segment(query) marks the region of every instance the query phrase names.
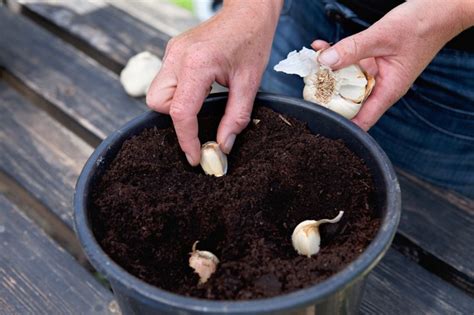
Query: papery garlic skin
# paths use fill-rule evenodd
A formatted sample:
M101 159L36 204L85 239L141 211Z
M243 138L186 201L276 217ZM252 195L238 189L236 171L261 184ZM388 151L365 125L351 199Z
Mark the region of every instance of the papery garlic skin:
M189 266L195 270L193 271L198 274L200 278L199 283L203 284L203 283L207 282L211 275L216 271L219 260L214 254L208 251L204 251L196 250L196 246L198 242L197 240L193 245L189 260Z
M315 103L334 111L349 119L351 119L357 115L363 103L370 94L375 84L375 79L364 71L357 65L352 65L338 70L332 71L330 68L319 63L317 59L321 51L315 52L304 47L300 52L292 51L287 58L274 67L274 70L284 72L290 74L296 74L304 78L305 86L303 90L303 98L308 101Z
M212 175L218 177L224 176L227 172L227 168L228 166L227 161L227 157L221 150L216 142L210 141L203 144L201 148L200 164L202 168L207 175Z
M319 225L326 223L335 223L339 222L345 212L340 211L338 215L334 219L311 220L306 220L298 224L294 230L292 236L292 243L294 248L298 254L303 255L309 257L318 253L320 249L320 244L321 240L319 230Z
M157 73L158 73L162 65L161 61L158 57L147 51L144 51L130 58L125 67L121 72L120 77L120 82L129 96L138 97L146 95L148 89Z

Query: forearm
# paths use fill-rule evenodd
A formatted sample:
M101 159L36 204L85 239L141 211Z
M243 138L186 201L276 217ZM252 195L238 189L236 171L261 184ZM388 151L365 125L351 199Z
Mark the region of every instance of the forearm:
M459 0L460 4L461 15L463 22L463 29L467 29L473 26L474 26L474 1L470 0Z
M256 18L270 22L272 24L276 25L283 5L284 0L224 0L223 9L226 10L235 10L235 12L240 11L247 16L250 15Z
M408 0L408 2L414 2L419 8L417 23L418 36L424 39L429 38L436 39L437 42L445 43L463 31L474 25L474 0L451 0L447 1L443 0Z

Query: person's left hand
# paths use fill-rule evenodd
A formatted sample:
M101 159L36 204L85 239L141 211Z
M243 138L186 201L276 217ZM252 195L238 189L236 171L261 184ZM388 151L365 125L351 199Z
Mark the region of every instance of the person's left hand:
M366 30L343 39L331 47L325 41L317 40L312 43L312 47L317 50L326 49L319 55L319 61L335 70L358 62L370 74L375 75L376 83L372 93L352 121L366 131L373 126L388 108L404 95L415 80L443 46L452 38L465 29L474 24L474 0L454 0L450 1L436 0L409 0L395 8Z

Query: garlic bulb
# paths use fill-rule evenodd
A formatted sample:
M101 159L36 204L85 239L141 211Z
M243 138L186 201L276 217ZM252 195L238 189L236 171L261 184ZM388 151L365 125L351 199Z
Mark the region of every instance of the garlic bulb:
M131 96L138 97L146 95L148 89L157 73L160 69L162 64L161 60L156 56L147 51L144 51L130 58L120 75L120 81L126 92Z
M287 58L274 67L275 70L290 74L297 74L304 78L305 86L303 90L303 97L304 99L318 104L336 112L351 120L359 111L363 103L370 94L375 84L375 79L364 71L357 65L351 65L345 68L333 71L328 67L321 64L317 61L320 51L316 52L304 47L300 52L292 51Z
M334 219L310 220L306 220L298 224L294 230L292 236L292 242L293 246L298 253L298 254L303 255L310 257L318 253L320 249L320 244L321 240L319 232L319 225L326 223L335 223L339 222L342 217L344 212L340 211L338 215Z
M216 270L219 259L215 255L208 251L204 251L196 250L196 246L198 242L197 240L193 245L189 260L189 266L194 269L194 271L198 274L200 278L199 283L205 283Z
M207 175L213 175L217 177L221 177L227 173L227 156L220 150L219 145L215 142L211 141L203 144L201 150L200 164L202 168Z

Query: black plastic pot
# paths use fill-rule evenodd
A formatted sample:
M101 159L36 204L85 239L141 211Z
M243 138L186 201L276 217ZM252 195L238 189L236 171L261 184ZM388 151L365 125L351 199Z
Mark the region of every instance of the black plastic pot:
M272 298L242 302L222 301L211 301L185 297L165 291L148 284L132 275L115 263L100 247L92 232L89 209L90 189L116 155L125 140L147 128L155 126L162 128L170 125L170 117L152 112L143 113L112 134L101 143L86 163L77 183L74 202L76 231L85 252L94 267L104 274L110 282L123 313L128 314L316 314L357 314L363 293L365 278L388 250L397 228L400 216L400 189L395 173L387 157L374 140L366 133L346 119L322 107L297 99L269 94L259 93L256 98L256 103L290 115L302 121L306 121L313 132L335 139L343 139L348 147L364 160L373 174L376 188L376 208L382 220L382 225L374 240L360 256L339 273L316 285L288 294ZM222 113L227 99L227 93L211 95L205 102L202 112Z

